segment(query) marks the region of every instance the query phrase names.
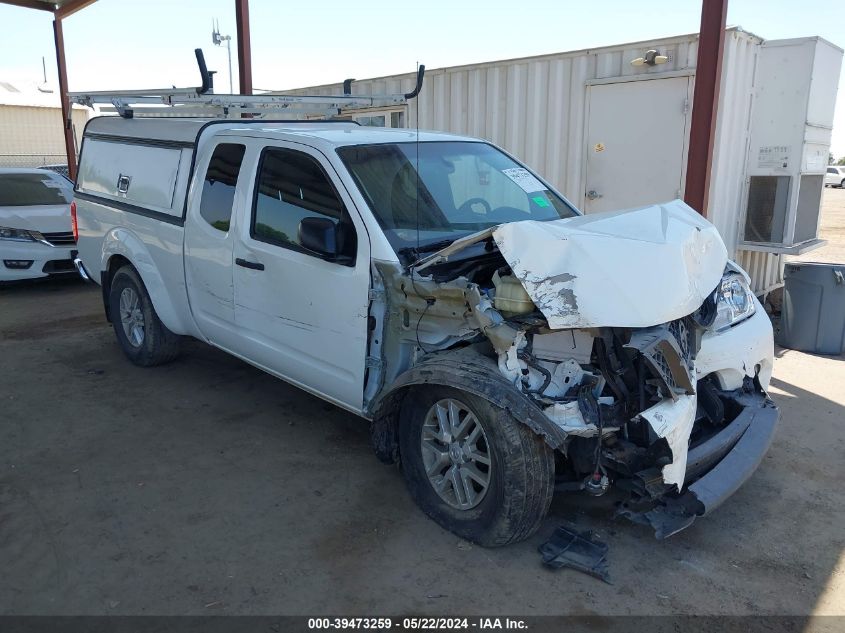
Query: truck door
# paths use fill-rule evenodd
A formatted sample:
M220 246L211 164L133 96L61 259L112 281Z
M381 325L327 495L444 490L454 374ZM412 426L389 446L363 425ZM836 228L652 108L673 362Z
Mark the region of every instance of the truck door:
M270 372L354 411L362 408L367 335L370 246L364 225L333 168L321 153L305 146L280 142L260 149L250 204L238 228L234 249L234 289L235 321L242 346L241 355ZM337 243L337 257L326 256L309 249L301 234L303 220L332 227Z
M248 178L239 178L246 148L244 144L219 142L197 166L197 173L202 179L196 181L191 192L185 227L185 264L187 291L193 316L201 333L216 345L231 350L235 342L234 326L233 259L234 232L237 228L238 213L233 213L233 207L246 207L247 190L251 185Z

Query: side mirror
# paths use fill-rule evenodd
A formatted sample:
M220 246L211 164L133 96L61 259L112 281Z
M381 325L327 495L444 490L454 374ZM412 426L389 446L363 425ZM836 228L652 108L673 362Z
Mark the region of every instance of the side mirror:
M305 248L321 255L329 259L336 259L339 253L337 226L335 222L327 218L313 217L306 217L301 220L298 227L298 236L300 245Z

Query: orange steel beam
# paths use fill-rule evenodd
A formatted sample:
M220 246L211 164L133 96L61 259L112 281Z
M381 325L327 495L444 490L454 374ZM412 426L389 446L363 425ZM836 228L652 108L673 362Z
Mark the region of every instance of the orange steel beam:
M75 182L77 171L74 133L71 121L71 110L68 95L67 73L63 38L62 19L55 19L53 23L55 46L59 80L59 89L61 104L62 120L69 176Z
M716 130L726 19L728 0L702 0L702 9L695 77L695 84L684 196L684 201L706 218L707 212L714 143Z
M239 90L240 94L249 95L253 92L252 81L251 46L250 41L249 10L248 0L235 0L237 41L237 45L239 76Z
M97 0L72 0L65 3L60 7L55 10L54 14L57 19L63 19L92 4Z

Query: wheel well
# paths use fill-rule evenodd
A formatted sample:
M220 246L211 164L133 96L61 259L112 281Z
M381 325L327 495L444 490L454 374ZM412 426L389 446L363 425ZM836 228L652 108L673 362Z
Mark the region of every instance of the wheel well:
M121 255L113 255L108 261L107 269L101 273L101 286L104 308L107 321L111 322L109 299L111 282L116 272L122 267L127 265L133 267L129 259Z
M399 444L398 440L399 424L399 418L404 398L412 389L412 384L396 389L388 394L380 404L379 408L370 424L370 436L372 446L379 460L387 464L393 464L399 462Z
M551 448L556 450L565 444L567 434L546 416L527 396L515 389L499 371L495 362L467 348L430 354L421 362L399 376L381 399L373 406L370 430L372 444L379 459L386 463L394 463L399 459L398 438L399 417L403 400L413 388L429 384L453 387L475 395L488 401L495 406L506 410L517 420L542 437Z

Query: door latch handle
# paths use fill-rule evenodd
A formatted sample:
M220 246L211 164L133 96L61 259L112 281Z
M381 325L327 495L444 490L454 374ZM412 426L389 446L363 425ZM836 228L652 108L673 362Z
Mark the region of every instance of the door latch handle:
M256 262L252 262L241 258L236 258L235 261L236 265L244 267L249 269L262 271L265 269L264 264Z
M598 199L603 197L601 193L600 195L597 191L593 190L589 190L586 195L586 196L589 200L593 200Z

